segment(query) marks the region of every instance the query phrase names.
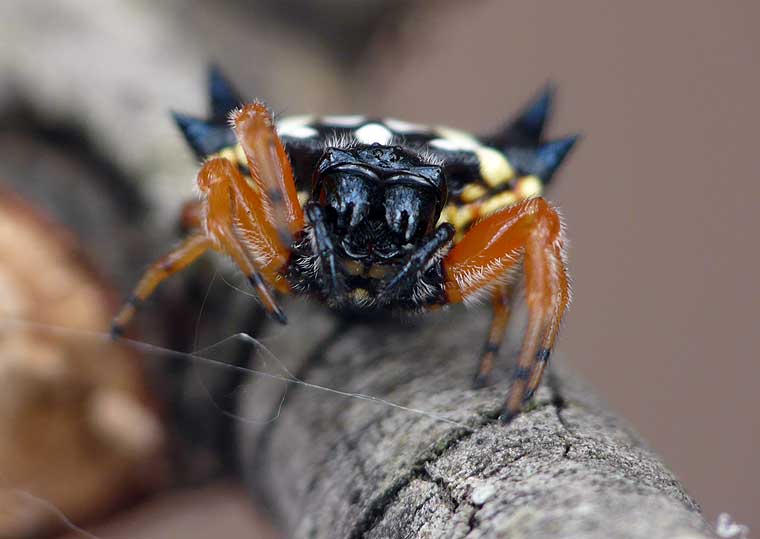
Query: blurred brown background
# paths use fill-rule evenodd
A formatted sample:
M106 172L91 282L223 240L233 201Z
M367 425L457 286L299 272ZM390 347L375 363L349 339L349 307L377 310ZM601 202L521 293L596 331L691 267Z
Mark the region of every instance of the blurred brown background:
M122 3L108 14L90 12L85 3L68 0L59 7L68 19L40 6L10 9L4 15L0 66L12 84L0 85L0 98L9 103L19 95L41 115L60 121L76 119L87 132L102 134L96 145L126 173L142 182L163 211L150 225L167 229L172 209L191 192L193 162L163 112L170 107L197 113L203 108L202 72L207 58L216 58L249 95L262 95L278 110L289 112L361 112L456 126L482 133L495 127L548 79L559 85L552 135L581 131L585 136L548 193L567 218L575 296L557 357L583 372L607 400L649 440L704 508L710 521L723 511L760 530L759 466L755 458L760 438L758 337L760 295L757 286L760 181L756 162L760 77L754 61L760 42L756 28L760 7L753 2L431 2L425 3L369 2L359 10L350 2L331 1L319 6L297 2L224 2L211 13L204 2ZM103 537L120 537L116 528L105 528ZM108 121L118 121L118 130L108 130Z

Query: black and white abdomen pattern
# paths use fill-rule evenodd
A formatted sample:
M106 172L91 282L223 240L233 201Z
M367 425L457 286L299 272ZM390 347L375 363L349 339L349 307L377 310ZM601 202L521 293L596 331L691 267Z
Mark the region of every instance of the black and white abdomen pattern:
M393 119L378 120L359 115L331 116L322 116L304 115L283 118L277 121L277 129L281 137L287 138L304 139L311 138L316 139L324 143L342 138L356 143L369 145L373 144L388 145L396 144L405 145L419 145L436 137L432 128L421 124L415 124Z
M307 115L276 118L275 122L293 168L299 200L304 205L312 195L312 180L317 163L327 147L347 147L358 145L400 146L419 153L421 158L431 164L441 165L446 179L448 202L441 212L440 221L452 223L457 231L455 242L463 235L471 224L522 199L539 196L577 140L578 136L572 135L553 140L544 140L543 129L550 110L552 89L547 87L513 119L495 132L483 137L477 137L460 130L443 127L434 127L393 119L379 119L361 115L329 116ZM174 112L174 119L197 158L203 160L213 157L226 158L238 167L246 177L249 173L247 159L228 123L228 115L243 101L218 72L211 70L211 116L205 119Z
M375 119L359 115L335 116L322 116L305 115L281 118L277 122L278 132L287 148L296 169L305 169L319 158L315 155L328 146L339 147L358 144L398 145L417 150L424 156L428 156L433 161L443 164L450 182L450 192L457 195L470 183L482 183L482 194L489 190L507 185L515 176L515 172L504 153L483 143L475 137L463 131L441 127L432 127L395 119ZM301 156L308 153L311 158L301 163Z

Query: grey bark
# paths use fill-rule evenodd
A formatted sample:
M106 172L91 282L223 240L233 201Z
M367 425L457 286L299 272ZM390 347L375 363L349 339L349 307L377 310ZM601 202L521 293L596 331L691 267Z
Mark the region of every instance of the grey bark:
M506 352L494 385L479 391L469 388L486 321L484 312L460 309L412 321L338 320L319 307L300 303L290 306L287 331L265 341L277 360L258 352L255 368L264 369L263 359L272 373L283 363L295 377L317 385L378 397L437 417L406 411L380 402L342 396L305 386L275 382L268 378L252 375L239 418L243 466L252 489L271 506L290 537L327 538L494 538L690 538L713 537L698 508L672 474L623 422L591 395L587 387L565 369L552 367L533 404L508 427L494 421L508 385L505 375L514 352Z

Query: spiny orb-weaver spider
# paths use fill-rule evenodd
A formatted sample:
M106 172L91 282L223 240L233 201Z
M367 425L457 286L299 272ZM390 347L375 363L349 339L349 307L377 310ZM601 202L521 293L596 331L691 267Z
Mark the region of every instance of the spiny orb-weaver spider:
M210 69L211 118L204 120L174 113L176 121L197 156L205 161L196 178L201 200L186 204L182 219L191 231L178 247L150 266L113 322L112 333L117 337L142 303L162 281L190 264L209 249L228 255L244 273L269 314L283 324L287 322L275 293L309 295L336 309L371 309L424 311L488 296L493 304L493 317L475 379L476 388L486 384L509 321L514 287L523 273L529 322L500 419L509 422L539 385L570 296L561 217L540 194L578 138L574 135L547 143L542 134L550 110L552 91L548 87L506 126L491 136L478 138L458 130L356 116L301 116L276 119L260 100L246 105L218 70Z

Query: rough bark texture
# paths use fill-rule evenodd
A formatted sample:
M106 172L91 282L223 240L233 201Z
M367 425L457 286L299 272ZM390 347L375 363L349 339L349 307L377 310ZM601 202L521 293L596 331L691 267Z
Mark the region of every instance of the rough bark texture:
M253 375L241 408L242 459L250 485L280 517L289 537L320 538L454 537L598 538L621 537L640 538L713 537L695 504L671 473L620 420L614 417L565 369L552 369L530 409L507 427L493 420L507 389L503 374L489 389L469 390L476 355L486 320L481 312L458 310L409 322L347 321L333 318L318 307L299 304L291 305L289 330L264 342L293 375L310 383L378 397L466 424L468 428L380 403L332 394L306 386L287 384L287 398L280 404L285 384ZM258 356L275 373L280 363L258 352Z

